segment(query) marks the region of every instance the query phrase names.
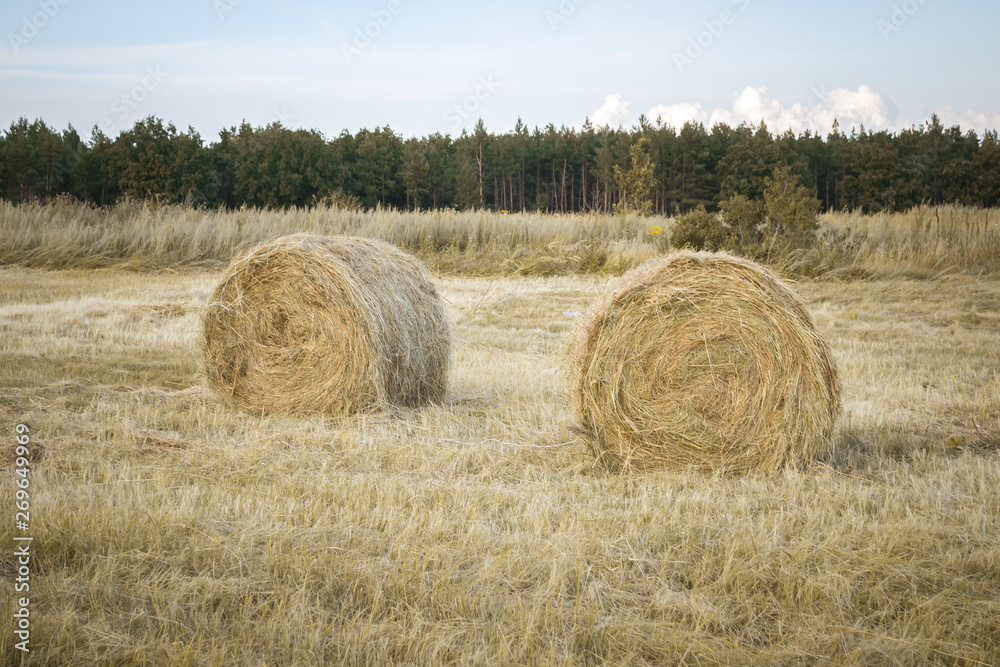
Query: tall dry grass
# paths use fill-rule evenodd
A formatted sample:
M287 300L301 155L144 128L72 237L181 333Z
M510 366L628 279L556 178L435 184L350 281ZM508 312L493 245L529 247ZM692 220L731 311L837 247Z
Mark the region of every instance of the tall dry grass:
M666 220L596 215L501 214L484 211L461 212L450 210L407 212L385 209L357 211L320 206L304 209L273 210L247 209L228 211L129 201L104 209L66 200L20 205L0 201L0 263L54 268L89 267L123 264L139 268L185 265L219 265L263 242L294 233L358 236L381 239L410 252L422 255L433 270L469 274L525 274L544 275L562 272L600 272L625 269L656 254L657 239L649 235L650 224L666 225Z
M565 215L442 210L411 212L384 209L357 211L319 206L313 208L217 210L127 200L109 208L97 208L65 199L19 205L0 201L0 263L52 268L82 268L119 265L140 269L186 266L219 268L257 244L295 233L340 234L381 239L419 256L437 273L477 276L504 275L555 275L571 273L620 274L667 250L673 220L660 217L616 216L593 213ZM950 205L871 215L843 212L822 215L813 248L773 260L781 270L798 275L842 277L926 277L955 271L994 274L1000 271L1000 211Z
M839 275L872 276L906 276L921 277L961 271L977 274L996 274L1000 269L1000 209L981 209L957 205L921 206L906 212L865 215L857 212L828 214L821 216L814 262L821 268Z

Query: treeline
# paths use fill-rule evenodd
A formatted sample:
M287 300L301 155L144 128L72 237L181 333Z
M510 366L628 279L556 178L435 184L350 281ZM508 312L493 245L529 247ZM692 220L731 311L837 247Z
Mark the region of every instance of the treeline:
M954 203L987 207L1000 205L1000 145L996 131L963 133L958 126L945 128L937 118L898 133L860 129L845 134L836 124L827 138L814 133L773 135L766 126L686 124L679 129L645 120L629 129L553 127L529 129L519 120L513 132L491 134L480 121L474 129L457 137L439 134L405 139L386 126L328 139L315 130L292 130L277 123L256 128L246 124L222 131L217 141L207 143L192 127L183 132L151 115L112 139L95 127L89 140L84 140L72 126L60 133L40 120L19 119L0 137L0 197L17 203L67 195L96 205L110 205L123 198L148 199L210 207L286 208L324 201L341 205L406 209L485 208L499 211L610 212L623 195L615 178L615 165L628 166L630 146L643 135L654 166L654 183L650 195L653 213L673 215L704 206L710 211L735 194L758 200L775 166L790 166L791 174L818 199L823 210L899 211L924 203Z

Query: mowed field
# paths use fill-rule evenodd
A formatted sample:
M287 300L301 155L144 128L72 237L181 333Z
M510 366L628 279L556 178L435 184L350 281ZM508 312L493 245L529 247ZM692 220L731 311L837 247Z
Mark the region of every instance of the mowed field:
M687 471L622 476L596 467L567 401L565 351L578 316L609 279L600 276L472 278L438 277L455 336L453 374L444 405L335 419L255 416L226 410L206 388L200 354L200 311L222 273L206 271L47 270L0 268L0 463L2 614L0 662L5 665L175 665L459 664L482 665L673 664L993 665L1000 659L1000 280L961 273L927 279L805 282L795 285L834 351L843 386L844 409L833 454L802 469L755 477L714 477ZM13 438L18 422L31 428L31 653L16 652L10 624L15 605Z

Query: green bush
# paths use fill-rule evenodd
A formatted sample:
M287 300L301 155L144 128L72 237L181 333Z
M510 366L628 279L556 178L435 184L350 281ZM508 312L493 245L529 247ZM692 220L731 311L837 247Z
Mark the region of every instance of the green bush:
M773 253L784 254L792 250L808 248L815 244L820 202L810 194L809 190L799 183L793 182L790 175L790 167L777 167L771 177L765 179L765 189L764 196L767 212L767 236L766 240L768 255Z
M642 136L630 148L630 166L628 170L624 170L618 165L614 165L613 169L616 182L623 195L622 201L616 204L614 208L616 214L625 215L634 212L645 217L651 215L653 205L649 195L654 186L654 175L655 167L647 151L648 137Z
M804 186L793 181L789 166L776 167L770 177L765 178L764 200L752 199L740 194L734 195L720 203L720 213L708 213L703 206L677 218L671 232L671 246L711 251L726 250L750 257L767 259L784 256L795 250L814 246L820 204Z
M742 194L737 194L724 201L720 205L720 216L729 231L731 242L730 247L744 254L755 255L757 250L761 245L766 232L767 218L767 209L765 203L759 200L750 199Z
M728 227L723 223L718 214L707 212L704 206L700 206L694 210L677 218L671 231L670 242L671 247L713 251L720 250L733 250L733 237Z

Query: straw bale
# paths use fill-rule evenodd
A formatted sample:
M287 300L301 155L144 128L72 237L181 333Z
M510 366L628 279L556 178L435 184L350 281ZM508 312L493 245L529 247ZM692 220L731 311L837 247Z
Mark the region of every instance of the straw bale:
M450 359L451 337L443 302L424 266L416 259L383 242L368 239L297 234L259 246L230 264L203 315L204 362L209 384L229 405L256 413L343 414L391 405L415 406L443 399Z
M593 304L581 323L570 350L571 397L577 417L588 434L595 456L612 467L642 471L693 466L707 471L760 472L811 460L829 448L832 429L840 408L836 368L829 349L817 331L801 299L769 269L731 255L681 251L646 263L625 275Z

